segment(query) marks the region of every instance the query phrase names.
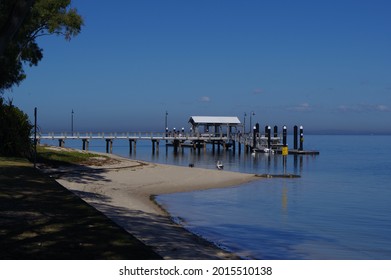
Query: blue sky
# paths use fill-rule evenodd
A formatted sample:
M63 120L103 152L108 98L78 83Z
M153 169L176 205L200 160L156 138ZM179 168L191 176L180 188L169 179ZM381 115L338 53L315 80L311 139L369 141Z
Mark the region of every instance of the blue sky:
M73 108L75 131L85 132L90 131L163 131L166 109L169 127L188 127L187 121L191 115L237 116L243 121L245 112L247 126L251 112L255 113L252 120L263 125L303 125L307 132L391 133L391 9L391 1L373 0L369 1L329 0L325 1L251 0L119 0L112 1L73 0L72 4L85 19L85 25L80 35L69 42L55 36L40 39L40 45L44 50L44 57L39 66L27 69L28 78L8 96L12 97L15 104L31 116L34 108L38 107L40 126L43 132L70 131L71 113Z

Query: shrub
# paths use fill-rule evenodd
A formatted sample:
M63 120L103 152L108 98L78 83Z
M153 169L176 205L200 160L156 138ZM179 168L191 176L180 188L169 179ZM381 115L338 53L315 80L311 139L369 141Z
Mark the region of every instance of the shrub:
M5 102L0 96L0 156L14 156L19 157L21 156L25 157L30 155L32 150L32 140L30 139L31 131L33 127L29 121L29 119L27 115L17 107L13 106L11 101Z

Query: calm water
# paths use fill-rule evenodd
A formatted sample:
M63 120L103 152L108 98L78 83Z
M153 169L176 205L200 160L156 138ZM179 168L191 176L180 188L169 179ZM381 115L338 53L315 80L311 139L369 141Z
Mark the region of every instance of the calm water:
M264 179L244 185L230 188L158 196L158 202L164 206L176 220L195 233L245 258L256 259L391 259L391 136L306 136L304 145L306 149L320 149L320 156L297 156L289 155L285 164L281 155L259 155L253 157L244 153L234 155L230 152L212 153L211 149L204 153L192 153L189 148L175 155L171 147L167 151L162 143L159 154L152 155L150 142L138 142L137 153L129 157L150 161L187 166L190 162L200 167L215 168L216 160L223 160L225 170L253 173L270 173L274 174L293 173L301 175L300 179ZM114 142L114 153L128 156L129 147L127 141ZM91 142L90 150L105 151L104 141ZM69 141L68 146L81 148L81 141L77 142Z

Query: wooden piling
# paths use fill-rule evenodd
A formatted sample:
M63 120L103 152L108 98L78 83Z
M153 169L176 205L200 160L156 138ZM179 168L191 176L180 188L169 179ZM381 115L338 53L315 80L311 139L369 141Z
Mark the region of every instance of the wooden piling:
M132 148L133 140L134 139L129 139L129 154L132 154L133 150Z
M156 139L152 140L152 152L154 155L155 151L158 153L159 153L159 140L154 140ZM156 148L155 146L156 143Z
M267 139L268 149L272 148L271 147L271 128L269 125L267 128Z
M283 129L283 141L282 154L283 156L287 156L289 152L288 153L287 138L287 128L284 124Z
M65 140L63 139L58 139L59 145L59 147L63 147L65 143Z
M284 125L283 128L283 146L287 146L287 126Z
M82 143L82 149L83 151L86 150L88 151L89 147L89 139L85 138L83 138L82 141L83 145Z
M294 150L297 150L298 146L298 127L296 124L294 127L294 134L293 141L294 139L293 144L294 144L293 146Z
M178 152L178 148L180 144L179 140L175 139L173 142L174 148L174 153L177 153Z
M106 153L112 153L113 143L113 139L106 139Z
M257 132L256 134L257 131L255 126L253 129L253 142L252 149L255 149L256 147L256 136Z
M303 151L304 135L303 130L303 126L300 126L300 146L299 150L302 151Z

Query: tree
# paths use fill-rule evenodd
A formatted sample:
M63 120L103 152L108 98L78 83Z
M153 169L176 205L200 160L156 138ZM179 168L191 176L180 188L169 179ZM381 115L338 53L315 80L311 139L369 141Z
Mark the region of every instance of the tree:
M75 8L69 8L71 0L1 0L0 7L0 93L4 93L4 91L11 88L15 85L19 85L26 77L23 66L27 64L31 67L36 66L43 57L43 51L39 46L37 42L37 38L54 34L63 36L67 41L79 34L84 21Z
M32 66L36 66L43 57L43 51L39 46L37 42L37 38L54 34L64 36L67 41L79 34L83 23L82 17L78 14L76 9L70 7L71 0L1 0L0 3L0 156L27 156L31 150L31 146L30 133L32 128L27 115L13 105L10 101L6 103L1 96L4 91L10 89L15 85L19 85L26 77L23 66L27 65Z
M32 142L30 139L30 133L33 126L30 124L28 116L19 109L17 107L13 106L11 101L5 104L2 98L0 99L0 156L29 156L31 152L32 146Z

